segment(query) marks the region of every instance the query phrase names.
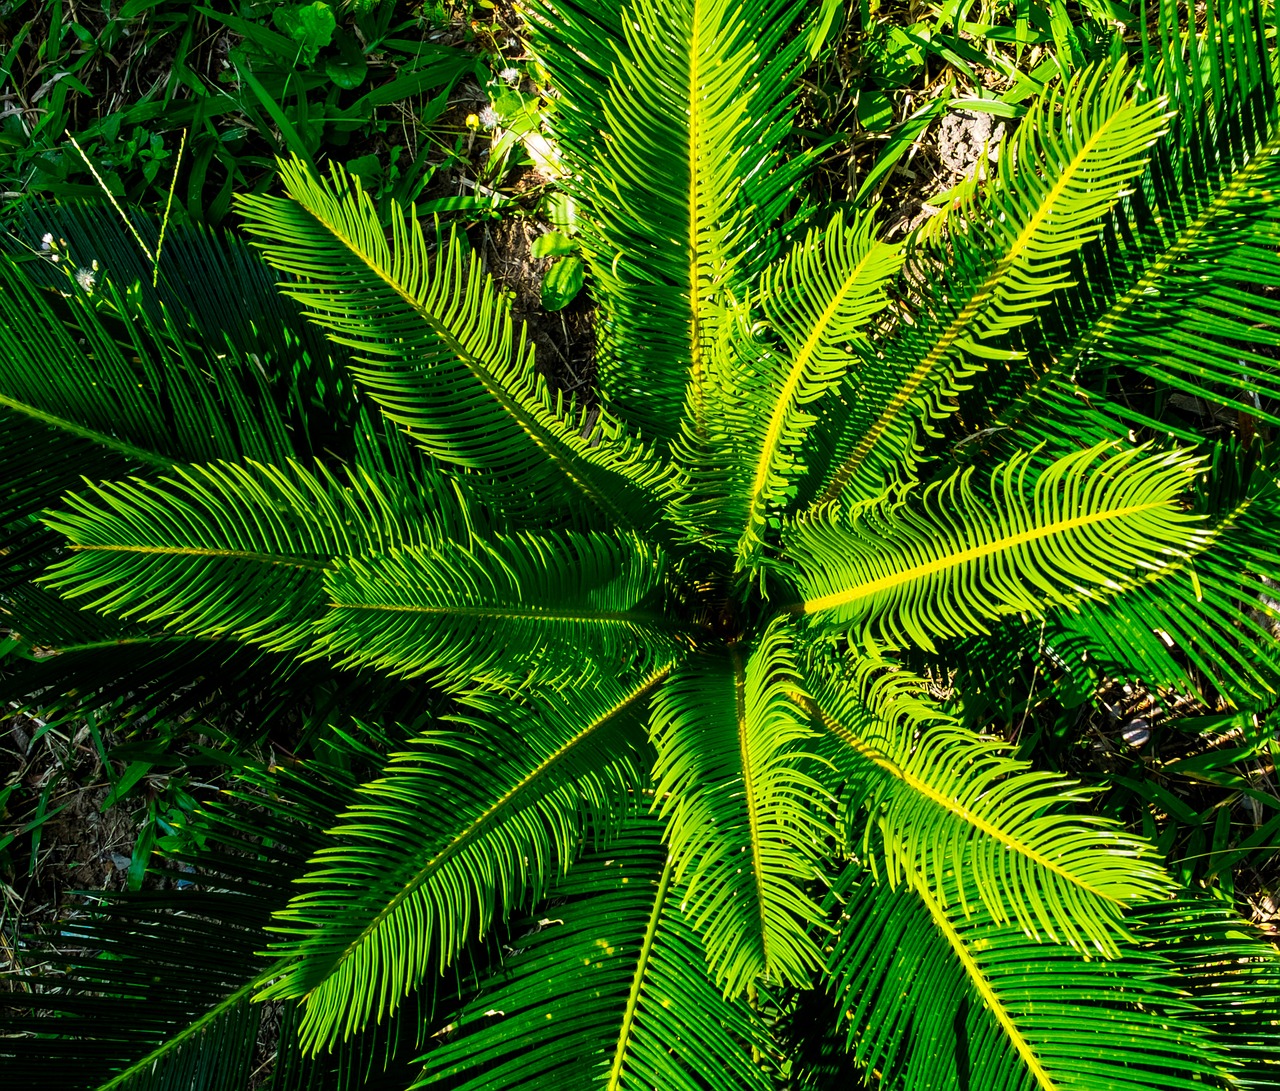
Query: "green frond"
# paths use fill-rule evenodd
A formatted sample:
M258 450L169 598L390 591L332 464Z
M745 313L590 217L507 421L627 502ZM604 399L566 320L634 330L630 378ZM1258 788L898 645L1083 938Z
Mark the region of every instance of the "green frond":
M974 734L924 697L925 683L903 671L884 673L873 659L817 664L808 676L814 720L829 736L821 751L847 785L843 802L854 853L874 849L890 886L920 887L948 910L985 913L996 925L1014 924L1030 938L1068 944L1083 952L1118 958L1120 943L1133 938L1123 916L1128 905L1166 895L1173 886L1150 845L1125 834L1115 823L1068 807L1089 800L1094 793L1063 775L1035 771L1002 741Z
M586 832L602 837L632 805L641 780L631 758L644 743L644 715L648 699L670 668L624 684L601 676L578 689L570 702L554 695L507 698L475 694L468 703L476 711L448 717L451 727L421 732L404 751L393 754L381 777L360 788L360 802L346 812L300 882L308 888L277 914L275 952L291 961L259 998L304 998L306 1010L299 1030L306 1045L316 1051L386 1018L431 970L449 966L465 943L488 930L496 917L537 901L577 855Z
M1020 454L993 469L983 491L973 487L973 470L962 471L926 488L917 504L895 494L842 511L834 505L793 526L786 535L788 558L804 600L793 608L821 630L848 629L858 641L890 648L913 645L932 650L934 638L984 631L989 619L1016 612L1039 614L1052 605L1068 605L1081 598L1108 596L1134 584L1135 578L1167 568L1205 545L1209 535L1201 519L1180 509L1179 501L1199 468L1199 460L1178 452L1150 455L1138 448L1103 457L1107 448L1096 448L1062 457L1037 472L1032 456Z
M863 341L868 320L885 305L884 283L898 271L901 248L876 241L871 211L846 223L839 213L824 231L813 229L783 259L762 273L754 308L744 304L734 321L742 325L758 309L769 338L750 330L725 338L705 387L701 430L690 430L683 438L684 481L680 498L672 507L677 519L697 536L712 536L737 553L739 567L748 566L763 543L765 530L793 495L805 467L798 454L815 416L807 409L829 392L855 362L851 343Z
M8 1088L29 1091L52 1087L69 1091L245 1091L254 1062L261 1008L251 1002L253 992L274 973L269 959L261 954L262 929L321 840L320 831L330 822L355 784L335 768L316 764L305 771L246 772L237 797L224 796L194 818L206 847L184 878L186 889L98 895L102 903L78 918L58 922L56 935L28 939L30 963L45 960L62 972L13 976L0 1018L0 1062ZM339 736L334 749L355 757L357 749Z
M38 977L6 998L7 1007L32 1014L1 1019L0 1056L8 1086L20 1091L52 1086L99 1091L172 1091L197 1085L210 1091L242 1091L253 1066L261 1009L250 1001L263 964L252 955L261 933L236 921L232 896L217 898L188 892L179 908L170 896L162 908L145 906L139 898L113 898L94 920L66 925L59 947L80 946L97 956L73 961L61 995L29 991L41 987ZM95 1053L99 1075L86 1080L84 1058ZM211 940L210 919L221 926ZM58 958L55 951L41 952L51 960ZM45 1036L60 1031L62 1042Z
M239 237L190 224L169 223L158 269L138 246L132 232L136 230L154 253L160 228L158 220L131 206L123 210L131 226L126 227L118 210L100 201L61 199L56 203L33 200L23 202L13 237L0 239L0 247L18 261L32 282L55 293L69 292L68 265L91 268L98 261L97 280L93 294L100 308L104 283L123 292L129 313L146 316L151 326L164 329L167 314L210 375L230 366L246 386L248 405L261 415L273 406L286 422L290 446L270 450L184 447L173 455L182 462L246 456L267 461L320 456L326 447L334 451L356 408L344 370L345 353L300 319L300 308L277 289L275 272ZM260 426L251 415L210 422L205 441L221 429L243 429L250 444L280 437L269 418ZM45 234L58 241L59 263L33 259ZM136 346L116 335L126 355ZM272 397L261 400L261 383ZM233 402L223 407L229 412L242 406Z
M1054 443L1074 445L1148 426L1196 441L1196 434L1153 401L1104 398L1113 377L1127 376L1125 389L1175 393L1274 425L1280 424L1280 382L1274 360L1280 344L1280 275L1275 258L1280 239L1280 114L1273 76L1274 52L1258 6L1246 0L1210 0L1203 32L1166 34L1157 45L1159 66L1150 76L1153 92L1162 91L1178 110L1171 135L1159 145L1148 177L1119 215L1111 240L1084 252L1088 288L1040 331L1035 346L1039 374L1028 386L1025 373L1010 376L995 424L1038 433ZM1177 31L1178 17L1162 2L1162 20Z
M1008 337L1073 280L1071 257L1101 230L1103 216L1119 201L1146 166L1148 150L1164 130L1168 117L1162 101L1140 102L1133 95L1134 76L1119 65L1080 72L1041 99L1002 148L998 168L972 218L955 217L948 238L951 253L939 256L924 252L908 264L908 283L922 290L925 301L943 300L943 306L908 323L856 374L830 429L829 469L823 472L819 503L844 495L858 500L873 497L917 461L920 432L937 432L932 422L952 411L949 403L989 361L1021 357Z
M1100 683L1104 678L1131 680L1233 703L1266 697L1280 689L1280 644L1276 630L1280 612L1275 603L1275 583L1280 580L1280 554L1276 547L1274 529L1280 516L1280 493L1271 470L1257 461L1257 450L1222 443L1214 446L1203 483L1196 489L1195 510L1205 515L1208 544L1186 565L1144 580L1105 602L1079 601L1071 610L1050 612L1044 626L1043 641L1072 673Z
M805 887L817 880L829 813L829 795L813 775L815 758L806 750L813 736L793 698L798 676L785 625L775 624L750 651L735 643L726 652L701 654L676 671L654 698L651 731L659 754L654 774L657 811L667 823L667 837L678 880L689 887L682 906L706 943L710 970L727 995L741 994L760 974L781 982L802 982L817 964L817 951L808 930L821 918Z
M419 220L398 205L392 213L390 244L371 198L336 164L329 180L318 179L297 159L280 163L287 198L248 196L238 199L248 230L271 265L298 278L281 289L303 304L306 315L353 352L351 371L387 414L442 464L471 472L472 485L501 498L500 507L513 517L521 512L545 521L547 511L567 502L587 502L617 523L642 529L651 525L667 483L666 471L654 454L630 437L607 411L565 406L534 368L533 349L522 329L517 338L508 304L456 232L432 255Z
M40 500L78 483L84 473L111 476L138 469L165 470L182 461L227 458L283 459L294 453L265 382L248 358L198 344L183 327L184 317L159 307L155 314L142 307L127 283L118 286L104 269L91 296L67 273L59 291L39 283L41 259L0 256L0 430L3 435L0 521L6 523L39 510ZM48 447L50 458L35 459L30 454ZM78 471L73 472L69 457L78 456ZM29 444L25 461L18 442Z
M459 501L439 479L420 481L426 503L407 491L397 494L387 482L350 471L344 484L321 468L311 473L293 462L284 467L220 464L174 468L156 482L134 479L89 487L85 496L66 495L64 511L46 516L46 525L66 538L70 555L50 567L40 581L89 608L142 622L160 622L173 631L202 636L233 636L279 650L306 648L326 604L325 574L338 558L397 548L428 548L466 527Z
M682 892L654 821L634 819L608 848L581 861L554 887L554 904L515 928L514 948L499 973L493 975L435 1037L439 1043L422 1057L422 1073L412 1087L474 1091L506 1086L539 1091L597 1087L615 1091L765 1091L772 1085L752 1054L770 1048L762 1027L745 1003L724 1000L706 978L704 947L680 908Z
M697 417L711 348L723 323L727 295L742 298L753 274L772 258L789 226L788 207L796 180L809 164L809 157L781 155L793 114L794 84L806 45L803 32L804 6L792 0L637 0L625 7L542 0L531 8L535 52L561 92L550 121L570 167L567 183L580 205L581 243L603 313L600 373L602 388L648 435L672 439L689 391L689 410Z
M329 607L318 625L313 655L333 655L340 665L370 664L407 679L429 673L442 685L466 688L485 678L505 679L508 686L520 686L534 671L542 679L581 673L584 663L632 664L672 654L676 631L654 598L664 579L663 553L635 536L566 533L476 538L470 544L444 543L336 559L323 576Z
M1200 1014L1200 1020L1225 1047L1225 1053L1234 1081L1244 1091L1267 1091L1277 1085L1280 1073L1280 957L1274 944L1235 915L1229 907L1206 895L1192 897L1185 895L1177 901L1156 903L1143 907L1135 921L1147 946L1176 967L1178 985L1186 990Z
M1169 982L1172 966L1154 955L1132 949L1114 961L1082 960L1072 948L1031 941L1020 929L995 925L979 915L964 920L929 892L879 886L863 877L848 885L841 930L830 959L837 1004L847 1022L849 1047L859 1063L880 1072L883 1084L904 1091L970 1086L1025 1091L1194 1091L1229 1083L1227 1054L1197 1022L1198 1013L1180 988Z

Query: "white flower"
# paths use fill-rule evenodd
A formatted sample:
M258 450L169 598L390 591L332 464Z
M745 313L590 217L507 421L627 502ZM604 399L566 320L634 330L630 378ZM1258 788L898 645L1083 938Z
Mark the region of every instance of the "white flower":
M91 269L82 267L75 273L75 280L84 291L91 292L94 288L96 281L96 273Z
M519 80L521 76L520 69L513 67L506 67L499 72L499 79L510 85L516 84Z
M41 243L41 249L44 251L48 251L52 249L53 245L53 237L51 233L46 233L42 236Z
M479 119L481 124L486 130L490 130L496 127L499 121L499 116L496 110L491 105L487 105L479 112Z

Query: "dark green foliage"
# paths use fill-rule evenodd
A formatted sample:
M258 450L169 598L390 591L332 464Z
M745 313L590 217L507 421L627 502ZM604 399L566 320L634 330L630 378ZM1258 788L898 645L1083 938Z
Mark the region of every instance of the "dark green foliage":
M285 0L212 0L207 4L162 0L134 0L106 5L63 4L60 0L10 0L0 5L0 95L12 96L0 122L0 190L71 197L100 196L102 185L116 198L149 206L179 219L218 225L227 217L233 192L270 185L276 154L318 155L322 148L347 160L372 154L379 165L380 192L401 200L414 200L431 180L429 127L442 110L449 89L468 73L484 71L473 54L432 37L431 28L394 0L355 4ZM423 128L408 135L400 109L422 114Z
M80 922L61 991L33 978L0 1049L19 1087L58 1076L67 1088L243 1087L263 1001L282 1017L271 1080L283 1087L814 1088L867 1079L901 1090L1125 1091L1273 1086L1280 991L1276 950L1231 907L1230 862L1257 849L1165 788L1169 774L1224 774L1212 747L1160 769L1115 761L1107 794L1071 775L1070 711L1101 686L1128 681L1216 711L1190 733L1235 732L1249 755L1271 742L1249 712L1274 698L1275 460L1262 432L1269 358L1238 343L1271 341L1271 304L1242 301L1274 275L1270 233L1280 190L1260 191L1278 129L1276 54L1256 8L1223 0L1200 36L1163 11L1153 34L1102 48L1049 15L1067 74L1036 98L988 178L975 175L905 241L879 240L871 210L820 215L799 188L813 155L792 153L798 74L827 38L834 11L769 1L640 0L628 6L543 0L533 10L533 50L558 89L549 123L566 161L602 337L598 390L569 398L535 364L533 342L466 243L398 205L383 209L348 170L313 171L303 149L278 168L283 195L243 195L244 232L282 281L275 297L240 243L180 232L167 266L124 257L130 238L84 211L48 211L50 247L11 245L1 267L0 413L14 485L2 494L15 698L53 687L60 716L118 699L174 720L198 708L234 744L263 728L228 708L242 693L296 721L307 747L284 768L245 766L231 800L201 804L161 848L196 869L184 888L116 897ZM1131 412L1129 379L1233 403L1237 356L1255 415L1233 444L1158 426L1163 394ZM282 13L274 30L313 69L338 35L316 6ZM1212 823L1211 869L1162 851ZM1035 720L1020 748L997 736L1000 708ZM1236 256L1194 247L1241 223ZM1045 708L1013 674L1031 665ZM1156 830L1157 806L1182 825Z

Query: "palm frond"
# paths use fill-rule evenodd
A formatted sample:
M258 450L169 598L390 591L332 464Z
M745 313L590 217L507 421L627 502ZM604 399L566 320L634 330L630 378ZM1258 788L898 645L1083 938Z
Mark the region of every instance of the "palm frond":
M1075 675L1092 676L1096 685L1105 678L1133 680L1229 703L1264 698L1280 689L1280 645L1276 631L1280 613L1275 604L1275 583L1280 580L1280 554L1276 550L1274 528L1280 515L1280 494L1273 476L1254 450L1218 443L1212 451L1203 483L1197 485L1193 509L1205 515L1210 535L1208 546L1194 557L1184 573L1142 582L1106 601L1081 601L1069 610L1049 612L1041 639Z
M683 892L653 820L637 818L604 850L582 860L554 887L554 904L515 929L518 936L506 961L435 1037L440 1043L422 1057L423 1069L413 1087L455 1091L477 1091L497 1087L521 1087L530 1091L598 1087L621 1091L659 1087L673 1091L762 1091L772 1086L752 1053L771 1049L762 1027L745 1003L725 1000L705 977L705 949L680 907Z
M180 227L168 235L159 284L152 286L150 265L114 213L80 202L54 206L32 201L24 209L18 236L0 241L0 328L0 546L10 571L0 578L1 585L39 570L38 555L57 540L34 520L54 495L79 488L84 478L114 478L130 472L161 471L183 461L245 457L280 463L290 457L347 455L357 418L348 380L330 357L342 354L298 320L298 307L275 290L270 268L242 242ZM131 214L135 229L154 243L156 227L146 216ZM72 275L77 264L93 271L94 283L88 292ZM51 253L38 250L42 234L58 241Z
M754 331L725 337L705 387L701 426L682 437L689 451L681 453L686 473L678 503L672 505L678 519L697 536L711 534L737 553L739 566L746 566L762 544L765 528L795 491L796 481L805 468L798 456L803 439L816 418L806 409L830 391L855 361L851 343L863 341L869 319L886 304L882 286L896 273L901 260L900 248L876 241L870 211L846 223L838 214L824 231L813 229L780 261L762 273L755 308L743 304L744 319L758 309L771 336L766 342Z
M795 92L792 79L802 62L806 36L790 33L802 25L804 6L792 0L638 0L625 8L543 0L532 9L535 53L563 93L551 121L571 167L569 184L581 207L581 240L604 317L600 367L602 388L647 434L673 439L688 390L692 415L697 416L711 348L723 323L727 294L741 299L752 275L771 259L789 228L788 208L795 181L810 163L804 154L783 161L782 146L791 125Z
M1280 345L1280 278L1274 258L1280 235L1280 115L1275 89L1274 56L1260 6L1246 0L1211 0L1204 32L1181 33L1173 5L1160 3L1162 38L1151 49L1150 94L1163 92L1178 110L1171 134L1158 147L1148 175L1104 241L1083 252L1082 285L1064 305L1049 311L1032 344L1041 371L1029 386L1024 374L1009 376L995 424L1072 445L1146 426L1196 441L1195 431L1159 409L1158 394L1173 392L1274 425L1280 424L1280 374L1274 361ZM1139 404L1105 396L1116 377L1146 395Z
M451 728L425 731L392 757L382 776L360 788L360 802L344 814L301 882L309 888L277 914L275 952L290 959L287 969L260 994L262 998L304 998L305 1010L299 1033L310 1049L318 1050L390 1015L432 967L449 966L468 939L487 931L496 917L542 898L555 874L571 864L588 829L597 837L609 831L633 804L640 778L631 757L644 743L643 718L648 698L669 671L667 667L625 684L602 677L579 689L571 706L553 696L509 698L475 695L468 702L480 713L450 716Z
M654 773L658 811L667 823L667 838L678 879L689 887L683 904L693 925L706 939L710 970L729 996L741 993L760 974L781 982L800 983L817 964L817 951L808 930L820 917L805 887L820 877L818 862L825 837L828 795L812 774L813 757L805 749L812 734L791 696L798 676L785 626L774 624L748 656L739 644L722 654L708 653L689 660L655 696L651 731L659 754Z
M0 257L0 418L9 426L78 445L91 445L105 477L129 468L168 469L178 461L246 457L272 460L294 453L264 382L248 358L201 349L181 327L178 316L162 310L158 317L143 309L104 273L91 295L67 276L60 292L42 286L30 273L35 257L21 260L4 253ZM61 487L60 478L42 487ZM6 521L19 513L5 512Z
M1145 944L1175 967L1177 985L1187 990L1201 1015L1201 1021L1223 1043L1234 1081L1244 1091L1265 1091L1276 1086L1280 1072L1280 958L1275 947L1252 926L1238 919L1229 907L1207 896L1184 896L1176 901L1156 903L1142 907L1135 921Z
M348 471L345 485L320 467L311 473L295 463L279 466L219 464L175 468L156 482L135 479L89 487L88 496L66 496L64 512L48 515L45 523L68 540L71 555L50 567L41 582L94 609L143 622L160 622L173 631L212 637L230 635L278 650L298 650L308 645L326 600L325 574L337 558L393 548L430 547L467 526L458 500L439 479L421 482L424 492L435 496L430 510L367 474Z
M1085 953L1119 956L1119 943L1133 939L1123 917L1127 906L1166 894L1173 886L1150 845L1125 834L1115 823L1068 807L1088 800L1094 793L1061 774L1036 772L1001 740L974 734L924 697L924 683L903 671L880 672L872 659L817 663L808 676L814 720L829 736L821 751L846 784L842 801L854 852L873 850L890 886L921 887L950 911L949 892L957 898L960 913L984 912L994 923L1017 925L1030 939L1065 943Z
M442 685L467 688L485 678L519 686L534 671L543 679L581 672L584 663L638 663L642 658L659 659L673 651L673 632L665 615L652 600L664 574L664 555L635 536L567 533L476 538L468 545L448 543L335 560L323 577L330 606L317 627L314 655L333 654L341 665L369 664L409 679L429 673ZM521 659L512 662L512 647L521 649Z
M158 269L137 245L132 233L136 231L154 253L160 228L156 219L135 208L123 209L127 228L119 211L99 202L62 199L55 204L36 200L24 201L14 238L0 240L0 247L22 263L24 274L40 287L59 294L69 291L67 264L90 268L98 261L96 295L105 281L124 291L131 313L147 315L151 326L165 328L167 313L178 328L187 327L188 350L217 356L230 347L228 362L248 385L249 402L261 413L259 381L270 391L269 403L284 418L292 447L276 452L184 449L175 456L187 462L242 456L273 460L284 455L320 457L326 449L345 455L342 433L358 412L344 368L345 350L326 341L317 329L301 321L298 305L277 290L275 272L240 238L187 224L170 223L166 232ZM58 242L59 263L32 260L46 234ZM226 421L222 427L232 427L241 422Z
M271 974L271 960L260 953L265 924L321 841L321 831L341 807L355 783L338 768L313 764L304 771L247 772L239 798L220 799L195 819L208 849L192 860L196 870L184 876L186 889L107 895L78 920L60 922L58 935L29 939L32 955L63 967L59 975L15 976L0 1023L0 1056L8 1087L32 1091L53 1086L70 1091L180 1091L195 1087L216 1091L244 1091L253 1062L261 1008L251 1002L252 994ZM334 747L352 757L360 753L356 739L337 736Z
M932 650L934 637L984 632L988 619L1019 612L1040 614L1049 606L1113 594L1134 583L1137 575L1170 570L1208 542L1210 535L1199 518L1180 509L1178 500L1199 467L1198 460L1177 452L1149 456L1137 448L1102 457L1106 448L1096 448L1060 458L1036 473L1032 457L1020 454L992 470L984 496L973 487L971 469L929 486L916 506L894 494L854 507L844 514L834 506L792 526L787 535L788 558L804 600L792 609L809 616L819 629L847 629L860 641L891 648L914 645Z
M372 200L352 177L335 165L330 180L318 179L297 159L280 164L288 198L253 196L239 199L247 229L272 266L299 278L283 287L335 341L353 350L352 372L388 416L442 464L473 472L474 486L502 496L501 507L513 516L520 512L514 498L522 498L528 514L543 521L556 504L587 501L619 525L646 528L653 523L667 477L663 465L606 411L565 406L534 368L533 349L523 331L516 337L509 306L455 232L432 258L421 224L412 213L397 207L392 216L390 244Z
M1069 947L1031 941L1020 929L992 924L979 914L967 919L945 909L941 900L924 890L885 889L864 876L848 884L841 928L829 964L835 984L835 1000L847 1024L849 1047L859 1063L881 1073L883 1083L904 1091L963 1086L1041 1091L1070 1087L1082 1091L1200 1091L1207 1086L1229 1086L1227 1053L1197 1021L1197 1011L1181 989L1169 982L1172 966L1154 955L1132 949L1115 961L1084 961Z
M1102 218L1122 197L1147 163L1147 151L1164 130L1168 115L1162 101L1139 102L1133 95L1134 75L1120 66L1102 66L1078 73L1039 101L1001 152L997 176L987 185L975 219L956 214L948 239L947 270L927 251L908 265L909 282L924 289L924 298L947 300L943 307L899 328L898 334L858 371L839 403L818 502L846 495L860 500L878 495L889 480L915 464L920 432L936 431L933 421L950 413L949 402L988 361L1021 356L1007 335L1035 317L1056 291L1072 283L1071 256L1102 229Z

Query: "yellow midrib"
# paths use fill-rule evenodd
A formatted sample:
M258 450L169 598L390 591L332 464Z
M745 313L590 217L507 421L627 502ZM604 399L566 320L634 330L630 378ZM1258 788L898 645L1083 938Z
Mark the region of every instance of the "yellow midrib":
M699 186L699 146L702 136L699 91L701 80L700 56L701 40L701 4L696 0L693 5L689 61L689 89L690 103L688 153L689 187L688 192L690 316L689 328L690 346L690 393L695 422L701 427L703 366L701 339L701 252L698 228Z
M262 972L211 1007L186 1026L142 1058L115 1074L104 1083L95 1086L95 1091L112 1091L130 1084L134 1076L148 1072L154 1072L158 1063L186 1042L195 1038L225 1013L243 1001L251 998L254 990L277 975L286 964L281 960Z
M670 664L656 671L614 705L545 758L476 818L412 876L363 930L331 964L334 969L344 963L410 895L451 858L493 824L499 815L530 786L545 776L566 755L626 708L644 697L668 675L672 668ZM332 969L324 981L332 980Z
M1088 348L1117 327L1120 316L1156 286L1161 277L1184 255L1192 249L1214 218L1243 190L1248 188L1253 174L1274 156L1268 148L1251 159L1205 210L1180 233L1175 241L1134 284L1127 292L1113 303L1091 328L1086 337L1075 350L1064 355L1011 406L996 417L1000 424L1011 424L1040 389L1070 369Z
M618 1091L621 1085L621 1077L642 990L651 962L651 954L674 870L674 861L669 854L659 880L658 888L634 974L615 1051L614 1059L606 1091Z
M0 407L7 408L49 427L90 441L116 451L130 459L165 470L175 470L179 464L166 457L101 432L47 412L31 404L0 394Z
M275 555L257 552L198 547L126 545L79 544L66 546L69 550L83 552L118 552L217 558L246 560L266 564L322 571L328 570L329 562L313 559Z
M336 610L358 610L415 613L439 616L487 617L501 620L528 619L550 622L567 621L593 621L618 624L651 624L664 620L659 616L639 611L602 612L587 610L539 609L534 607L453 605L443 606L420 606L416 605L330 602L329 607Z
M1030 243L1034 234L1050 214L1054 203L1062 194L1098 141L1126 111L1119 110L1088 138L1070 164L1050 189L1046 197L996 267L899 389L853 451L839 468L817 502L821 504L836 498L920 387L964 332L978 311L986 306L999 283Z
M996 553L1016 548L1023 544L1097 523L1118 519L1170 506L1167 500L1159 500L1077 516L1020 532L1014 535L938 558L889 575L814 599L804 601L795 612L810 614L846 605L928 576L940 573Z
M1058 1091L1058 1086L1039 1060L1030 1044L1021 1033L1008 1010L940 905L922 885L912 888L928 910L936 925L954 951L975 989L988 1009L995 1018L1037 1082L1041 1091Z
M876 747L866 742L842 723L829 717L813 699L804 699L803 703L812 716L859 754L909 787L959 818L964 822L1039 865L1062 876L1076 886L1120 907L1125 903L1121 900L1100 890L1026 844L985 820L963 805L935 789L925 781L907 771Z
M761 950L766 971L769 967L766 909L766 895L764 883L764 865L761 851L760 820L755 790L749 749L748 722L745 699L745 670L740 650L735 646L730 648L732 663L738 738L743 775L743 787L747 812L760 924Z
M875 248L870 246L866 253L848 276L823 312L798 353L778 399L765 434L753 478L744 537L749 536L756 513L764 504L763 496L770 468L781 437L784 422L796 390L813 356L821 342L824 333L874 254Z

